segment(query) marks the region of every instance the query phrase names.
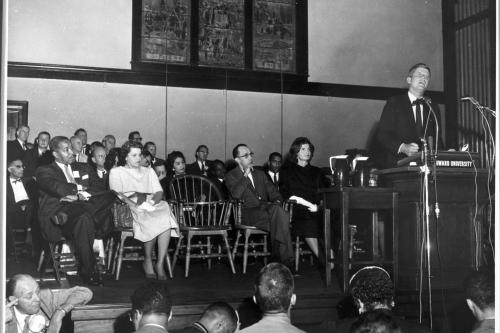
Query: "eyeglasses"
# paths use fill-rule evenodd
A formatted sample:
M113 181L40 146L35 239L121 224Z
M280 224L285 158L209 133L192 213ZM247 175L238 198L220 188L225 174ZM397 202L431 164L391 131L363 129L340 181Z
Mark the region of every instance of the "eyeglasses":
M23 165L13 165L11 166L19 169L23 169L26 167Z
M254 153L252 152L242 155L237 157L241 158L245 158L245 159L251 156L253 157L254 155Z

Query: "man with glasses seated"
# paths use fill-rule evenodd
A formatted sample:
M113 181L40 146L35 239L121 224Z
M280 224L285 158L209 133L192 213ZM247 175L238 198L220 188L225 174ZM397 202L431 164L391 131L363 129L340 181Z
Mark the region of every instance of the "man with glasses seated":
M250 225L269 232L272 246L272 255L293 270L294 266L294 256L290 232L289 215L282 207L282 197L277 189L268 179L264 172L253 168L253 154L247 145L243 144L238 144L233 150L233 157L238 166L226 174L225 181L227 187L233 199L242 200L242 223L246 225Z
M6 288L6 295L7 299L4 310L5 333L36 332L43 332L47 327L47 332L56 333L61 330L62 319L77 305L83 305L87 303L91 300L93 295L91 290L85 287L76 286L72 288L53 291L49 289L41 289L37 282L29 275L23 274L14 275L7 283Z
M142 138L139 131L133 131L129 133L128 138L129 141L133 141L139 143L143 142L142 141Z

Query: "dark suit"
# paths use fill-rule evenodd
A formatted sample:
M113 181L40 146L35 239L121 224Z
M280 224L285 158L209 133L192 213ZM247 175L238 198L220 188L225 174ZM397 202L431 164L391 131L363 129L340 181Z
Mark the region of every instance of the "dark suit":
M88 277L94 272L95 258L92 248L96 232L96 224L99 230L102 222L110 213L111 206L115 199L111 191L106 192L94 171L87 164L75 162L71 166L75 181L86 188L87 192L93 195L88 201L63 202L59 200L68 195L76 195L78 192L76 184L68 183L64 173L55 161L48 165L40 166L36 171L36 176L39 188L40 204L38 216L44 238L49 241L55 242L64 237L74 240L76 253L80 260L80 270L83 277ZM68 221L62 227L53 223L50 218L60 211L68 214ZM75 171L79 172L79 177L75 176Z
M210 171L212 167L212 161L206 160L205 163L206 170L202 170L199 165L197 161L193 163L186 165L186 174L205 176L209 175Z
M415 143L420 145L420 139L417 134L417 126L412 106L408 94L394 96L389 98L383 110L380 120L376 138L378 143L375 154L375 158L379 167L384 168L395 167L398 160L407 156L402 153L398 154L398 149L402 143ZM423 123L422 127L424 128L429 116L428 127L426 133L426 139L430 136L435 137L435 133L436 129L434 117L430 114L428 106L424 102L423 109ZM440 122L440 114L438 105L434 103L430 103L439 120ZM439 137L440 146L442 146L442 141Z
M53 162L54 158L51 151L47 150L40 156L37 145L33 149L25 151L23 162L25 166L24 175L26 177L33 177L38 166L43 165L49 164Z
M223 179L222 181L215 177L210 177L209 179L213 182L223 196L223 200L227 200L229 197L229 192L226 185L225 186L225 182Z
M23 160L26 151L22 146L17 139L15 140L7 141L7 161L17 160L18 159Z
M32 227L33 216L35 211L35 202L33 202L34 190L33 182L22 178L22 182L28 196L28 201L20 203L15 201L15 195L12 187L11 178L7 177L6 194L6 212L7 234L6 241L7 239L7 248L11 249L14 244L13 234L12 229L26 229Z
M241 169L238 166L226 174L225 179L225 183L232 197L243 201L242 214L243 224L252 225L269 232L272 243L273 255L278 255L283 263L293 259L293 251L290 233L289 215L284 210L281 205L282 198L276 187L269 181L264 173L260 170L252 170L252 175L255 186L254 188L249 178L245 177Z

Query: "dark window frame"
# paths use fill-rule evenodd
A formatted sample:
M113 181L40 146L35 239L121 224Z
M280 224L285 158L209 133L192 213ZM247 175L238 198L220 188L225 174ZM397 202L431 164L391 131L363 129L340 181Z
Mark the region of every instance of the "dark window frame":
M209 85L213 81L236 79L250 82L273 81L284 81L298 83L307 82L308 74L308 35L307 0L296 0L296 73L264 71L253 70L253 0L244 0L245 14L245 44L244 59L245 69L239 69L219 67L198 66L198 0L191 0L191 30L190 61L189 65L179 64L145 62L141 61L141 36L142 14L142 0L133 0L132 17L132 55L131 66L134 71L166 74L166 84L169 76L182 77L193 84L193 87L199 86L201 80Z

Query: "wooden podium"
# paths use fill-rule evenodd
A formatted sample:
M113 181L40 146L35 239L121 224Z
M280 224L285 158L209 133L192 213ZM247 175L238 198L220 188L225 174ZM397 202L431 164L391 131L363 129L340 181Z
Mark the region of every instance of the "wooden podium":
M489 203L487 188L487 171L479 168L476 173L474 169L454 168L437 168L436 184L432 176L429 188L429 204L435 204L436 190L440 211L440 217L437 223L434 212L434 206L430 208L431 212L430 225L431 260L431 274L432 288L462 288L465 277L476 265L480 265L481 257L481 223L484 217L485 209ZM420 282L419 274L421 253L423 262L423 285L425 289L427 284L426 255L422 248L423 228L424 219L422 215L422 177L419 167L410 167L409 166L378 171L380 186L391 187L399 193L398 246L398 279L397 290L419 290Z

